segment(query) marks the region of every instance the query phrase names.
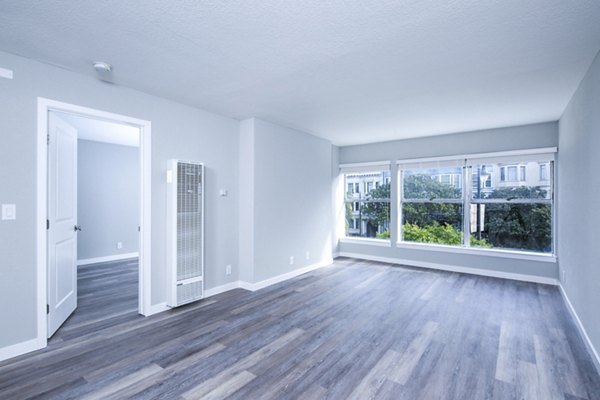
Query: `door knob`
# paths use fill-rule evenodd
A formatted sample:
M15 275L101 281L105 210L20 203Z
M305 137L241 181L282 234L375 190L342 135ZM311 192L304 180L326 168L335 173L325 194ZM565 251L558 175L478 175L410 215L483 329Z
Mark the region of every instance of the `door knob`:
M82 231L82 229L80 225L75 225L74 227L74 231L76 232L78 231Z

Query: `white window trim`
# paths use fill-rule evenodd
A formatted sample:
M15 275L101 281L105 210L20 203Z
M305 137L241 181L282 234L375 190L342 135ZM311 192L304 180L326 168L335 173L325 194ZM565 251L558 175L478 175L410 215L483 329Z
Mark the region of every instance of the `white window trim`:
M342 243L363 244L375 246L386 247L391 247L391 239L364 238L360 237L351 237L345 236L347 237L342 237L338 240Z
M340 164L340 173L345 175L376 172L387 171L391 174L391 161L381 162L356 163L352 164ZM346 236L341 236L339 240L341 242L352 243L369 244L377 246L391 247L391 239L381 239L364 237ZM368 199L360 197L356 199L352 198L347 198L345 193L342 202L345 204L352 203L352 213L358 212L355 208L355 204L366 203L377 201L379 202L384 201L391 204L391 199ZM365 189L365 195L367 192L367 184L370 182L373 186L372 190L376 189L374 181L365 181L362 188ZM361 229L364 221L353 215L353 219L357 220ZM361 185L356 181L353 185L358 185L360 190ZM347 181L344 177L344 186L347 186ZM390 227L391 225L391 214L390 216Z
M433 157L409 159L398 159L395 164L404 164L447 161L470 159L487 158L491 159L501 157L521 156L532 155L555 153L558 151L558 147L549 147L547 148L542 148L518 150L485 153L465 154L450 156Z
M400 248L423 249L468 254L483 255L539 261L555 263L557 259L556 246L556 207L554 202L556 186L552 166L551 171L552 193L553 198L549 201L552 205L552 253L539 253L506 249L490 249L470 247L470 234L464 234L470 230L470 212L466 211L470 204L478 204L470 198L471 189L470 178L471 167L473 163L467 161L489 157L492 162L494 158L505 157L519 157L555 153L559 150L555 147L550 148L530 149L518 151L512 151L451 156L402 160L397 160L398 176L398 192L400 201L398 203L398 219L396 223L398 235L396 247ZM454 160L464 160L463 175L463 196L462 200L464 217L463 221L463 244L458 246L444 245L405 241L401 240L403 227L402 222L402 205L404 201L403 195L402 172L407 164L421 164L427 162L453 161ZM556 162L556 157L552 157L551 166ZM520 173L517 162L517 176Z
M555 254L545 253L539 253L523 251L502 249L492 249L472 247L446 245L427 243L399 241L395 244L397 248L401 248L415 250L433 251L450 253L469 254L483 256L489 256L506 258L544 262L553 263L557 263L557 257Z

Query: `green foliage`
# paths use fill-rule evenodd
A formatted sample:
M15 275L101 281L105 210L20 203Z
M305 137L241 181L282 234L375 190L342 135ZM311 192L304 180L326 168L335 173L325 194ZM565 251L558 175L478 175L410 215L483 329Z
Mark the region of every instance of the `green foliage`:
M348 232L350 221L352 221L353 217L352 210L352 203L345 203L345 232Z
M490 243L485 240L487 239L477 239L476 235L471 234L470 241L470 245L474 247L478 247L489 248L495 247Z
M470 242L473 247L494 247L520 249L546 252L551 251L551 224L552 214L550 204L526 204L512 203L503 203L485 204L484 230L481 234L481 240L472 234ZM458 245L462 244L462 204L446 203L404 203L402 211L404 230L404 240L427 243ZM378 233L379 229L387 228L390 217L390 184L384 184L373 190L367 196L367 202L361 202L360 214L362 218L367 220L367 235L383 239L389 239L389 229ZM425 174L416 174L404 176L404 197L408 199L461 199L461 189L438 181ZM543 199L547 197L547 191L539 187L521 187L495 189L484 197L491 199ZM352 203L346 203L346 221L352 220Z
M390 231L389 229L377 234L376 235L377 240L378 239L390 239Z
M494 190L485 196L485 198L494 199L510 199L508 198L517 199L543 199L547 197L547 191L539 187L523 186L518 187L498 188Z
M403 215L403 222L413 224L420 226L428 226L434 223L442 224L449 224L456 227L461 226L462 216L462 208L460 204L442 203L405 203L402 211ZM405 176L403 189L405 199L461 199L461 189L457 188L452 185L443 183L433 179L429 175L419 174Z
M443 183L431 178L430 175L424 174L406 174L403 180L404 184L403 189L405 199L461 199L461 189L449 184Z
M549 204L517 204L504 203L500 204L486 204L485 217L485 230L483 233L484 238L496 247L520 249L547 252L551 251L551 225L551 208Z
M390 216L390 205L389 201L390 197L390 183L378 186L378 188L371 190L367 197L368 202L362 203L361 208L362 217L370 221L368 222L375 227L384 225L389 222ZM384 200L382 201L376 201L378 200Z
M404 240L417 242L428 243L452 245L460 245L462 242L462 235L459 230L448 224L441 225L436 223L423 227L421 227L415 224L408 223L403 225Z
M403 225L404 240L424 243L428 243L450 245L462 245L462 232L458 229L448 224L441 225L437 223L423 227L413 224L408 223ZM473 246L490 248L494 247L484 239L478 240L472 234L471 239L471 243Z

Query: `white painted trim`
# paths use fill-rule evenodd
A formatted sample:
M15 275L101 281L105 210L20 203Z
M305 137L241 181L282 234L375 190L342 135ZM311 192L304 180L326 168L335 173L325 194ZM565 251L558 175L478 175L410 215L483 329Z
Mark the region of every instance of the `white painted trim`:
M282 274L259 282L253 283L239 280L212 288L206 290L204 299L206 298L235 289L239 288L251 291L256 291L281 282L294 278L298 276L329 265L333 263L333 258L331 258L319 263L317 263Z
M340 253L339 252L336 252L332 253L332 259L336 259L336 258L340 257Z
M343 237L338 240L342 243L346 243L359 244L375 246L384 247L391 247L391 240L387 239L360 238L358 237Z
M37 348L43 348L47 346L47 313L46 309L47 305L47 230L46 221L48 217L47 208L47 175L48 153L47 137L48 133L48 106L38 98L37 109L37 151L36 186L37 195L36 214L36 234L37 300L36 304L37 310L37 335L36 339L41 346ZM22 347L23 352L22 354L30 349L26 347Z
M143 315L150 315L151 305L150 301L151 297L151 122L117 114L38 97L37 102L37 147L36 188L37 192L36 211L36 258L37 280L37 337L38 349L46 346L47 317L46 313L47 293L46 285L47 281L47 247L46 238L47 200L47 150L48 116L49 111L59 111L102 120L135 126L140 129L140 166L141 170L140 191L140 219L141 223L139 273L139 312ZM16 349L27 349L26 345Z
M499 278L538 283L553 285L558 285L558 280L554 278L536 276L532 275L521 274L474 268L465 267L418 261L394 258L375 256L363 254L344 252L340 252L340 256L388 263L416 267L440 270Z
M396 160L396 164L422 163L427 162L449 161L456 160L476 158L490 158L497 157L516 156L555 153L559 150L556 146L544 148L528 149L507 151L483 153L467 154L448 156L433 157L409 159L404 159Z
M41 349L46 347L46 340L40 340L40 338L37 338L22 342L12 345L6 347L0 348L0 362L20 355Z
M107 262L122 260L134 258L139 258L139 252L134 252L132 253L128 253L94 258L82 259L77 261L77 265L80 266L93 264Z
M368 167L379 166L386 167L390 168L391 162L388 160L384 161L367 162L355 163L349 163L339 164L339 168L342 169L347 168Z
M455 246L426 243L420 243L416 242L412 243L402 241L396 243L396 247L413 250L430 251L464 254L483 256L488 256L506 258L543 262L556 264L557 260L555 255L549 254L538 254L530 252L513 251L509 250L493 249L480 248L460 246Z
M241 281L235 281L229 283L205 290L205 294L204 298L208 298L228 291L236 289L241 287Z
M330 259L301 268L299 268L289 272L261 281L254 283L250 283L244 282L244 283L248 289L254 291L285 281L314 270L324 267L333 263L333 259L331 257Z
M146 310L148 310L146 314L143 315L148 316L156 314L165 311L172 309L168 307L166 302L165 302L157 304L153 305L152 305Z
M257 289L254 289L253 284L253 283L242 281L238 281L239 285L239 288L250 291L254 291Z
M569 312L574 320L580 334L582 338L598 372L600 375L600 356L598 352L595 348L585 329L583 324L569 299L563 286L559 283L559 289L562 296Z

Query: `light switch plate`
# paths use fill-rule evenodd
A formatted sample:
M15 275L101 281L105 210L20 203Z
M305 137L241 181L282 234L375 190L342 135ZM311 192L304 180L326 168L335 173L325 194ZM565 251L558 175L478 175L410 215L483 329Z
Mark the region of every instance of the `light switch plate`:
M16 218L16 205L14 204L2 204L2 220L15 220Z

